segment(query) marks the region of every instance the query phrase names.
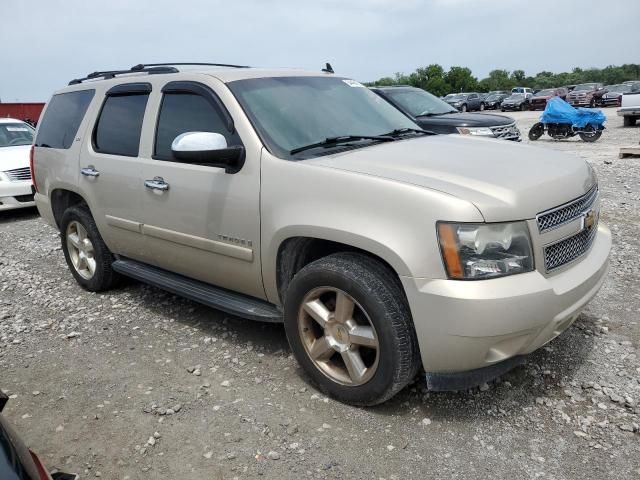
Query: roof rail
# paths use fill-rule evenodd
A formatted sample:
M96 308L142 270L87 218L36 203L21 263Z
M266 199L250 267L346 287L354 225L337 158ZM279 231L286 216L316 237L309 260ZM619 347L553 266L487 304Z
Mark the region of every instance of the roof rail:
M198 66L213 66L233 68L250 68L249 66L245 65L226 64L218 63L194 62L168 62L166 63L157 63L139 64L132 67L132 70L140 70L148 67L167 66L191 66L189 65Z
M87 80L104 79L110 79L114 78L118 75L137 73L157 74L168 73L176 73L180 71L174 67L163 66L149 67L140 66L140 68L134 68L126 70L97 71L89 74L85 77L71 80L68 85L74 85L79 84Z

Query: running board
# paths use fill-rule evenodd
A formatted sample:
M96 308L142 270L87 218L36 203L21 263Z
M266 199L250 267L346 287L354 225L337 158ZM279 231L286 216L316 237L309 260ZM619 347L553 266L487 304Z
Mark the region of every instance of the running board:
M210 285L200 281L191 279L156 267L121 257L112 264L112 269L121 274L165 290L172 293L239 317L257 321L279 323L283 321L282 314L275 305L262 300Z

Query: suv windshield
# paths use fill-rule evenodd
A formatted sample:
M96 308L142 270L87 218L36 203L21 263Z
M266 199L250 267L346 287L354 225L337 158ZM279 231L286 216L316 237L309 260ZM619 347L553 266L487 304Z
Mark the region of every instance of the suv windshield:
M367 137L380 136L399 129L420 129L417 125L385 100L359 83L352 80L333 77L275 77L238 80L227 84L254 125L262 140L272 153L282 158L290 159L296 157L291 151L315 143L322 142L329 138L344 137ZM338 146L344 148L344 144L335 143L310 150L305 150L305 156L314 156L333 153ZM376 140L362 139L367 142L356 146L365 146Z
M0 147L5 147L31 145L33 142L33 138L34 130L28 125L24 123L0 123Z
M383 92L406 111L415 117L433 115L438 115L457 111L447 103L431 94L423 90L416 89L406 90L396 90L390 89Z

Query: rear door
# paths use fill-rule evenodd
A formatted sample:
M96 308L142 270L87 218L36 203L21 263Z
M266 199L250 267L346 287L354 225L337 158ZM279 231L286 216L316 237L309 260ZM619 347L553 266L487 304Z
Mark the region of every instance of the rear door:
M106 90L90 134L86 135L84 146L80 156L79 168L80 174L78 184L91 210L100 232L106 243L113 252L140 260L149 260L142 233L139 215L142 192L140 184L141 168L138 158L142 126L149 97L152 89L151 84L137 82L116 85Z
M170 271L253 296L264 298L259 254L260 226L259 204L260 192L260 149L246 148L231 116L213 87L196 81L173 81L163 85L160 92L154 92L154 115L149 115L144 135L151 138L142 159L142 177L146 186L141 186L143 232L154 264ZM220 132L226 139L228 146L245 146L247 154L242 169L236 173L226 173L223 168L181 162L174 157L171 150L172 141L183 132ZM217 82L218 91L227 90L223 83ZM165 184L164 189L151 187Z

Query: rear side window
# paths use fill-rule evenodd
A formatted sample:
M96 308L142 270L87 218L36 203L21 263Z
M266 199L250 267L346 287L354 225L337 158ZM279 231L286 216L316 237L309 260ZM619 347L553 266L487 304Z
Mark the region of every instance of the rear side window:
M164 93L158 120L154 154L154 158L163 160L178 161L174 158L171 148L172 143L176 137L185 132L214 132L225 136L228 146L241 145L240 141L236 133L232 134L228 131L226 120L212 104L212 103L201 95L189 93Z
M40 147L63 149L69 149L77 134L78 130L96 90L90 89L58 94L53 96L49 103L44 116L40 123L37 137L35 142L35 146Z
M140 94L107 95L94 131L94 150L101 153L128 156L138 156L140 139L146 105L148 100L148 93Z

